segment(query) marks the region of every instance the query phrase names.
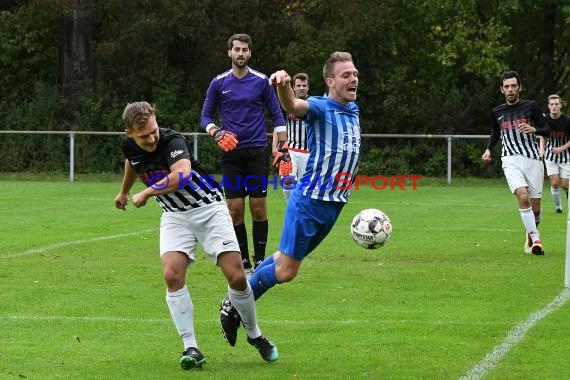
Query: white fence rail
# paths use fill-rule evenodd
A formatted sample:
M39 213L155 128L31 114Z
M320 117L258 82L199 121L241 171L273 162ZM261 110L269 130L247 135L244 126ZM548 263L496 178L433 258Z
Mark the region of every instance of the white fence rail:
M419 139L445 139L447 142L447 181L449 185L452 179L451 175L452 163L452 143L454 139L488 139L489 135L456 135L444 134L440 135L424 134L362 134L361 138L396 138ZM69 181L74 183L75 151L75 137L78 135L105 135L109 136L118 135L123 135L123 132L106 132L84 131L27 131L5 130L0 130L0 134L20 134L39 135L43 134L50 135L67 135L69 139ZM193 147L193 156L198 159L199 150L198 147L198 136L207 136L207 133L187 132L182 132L183 135L187 136L192 143ZM483 144L481 150L483 152Z

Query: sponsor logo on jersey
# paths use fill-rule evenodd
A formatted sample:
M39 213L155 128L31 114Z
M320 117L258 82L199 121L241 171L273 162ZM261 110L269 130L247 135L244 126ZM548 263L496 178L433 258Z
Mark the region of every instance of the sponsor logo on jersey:
M170 153L171 158L174 158L183 153L183 150L175 150Z

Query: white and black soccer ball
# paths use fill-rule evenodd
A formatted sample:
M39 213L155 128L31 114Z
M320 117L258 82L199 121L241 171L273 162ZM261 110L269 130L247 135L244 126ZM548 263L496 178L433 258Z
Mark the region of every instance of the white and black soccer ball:
M390 220L385 213L377 209L366 209L359 212L353 219L351 225L351 234L354 241L361 247L369 249L374 249L382 247L390 239L392 232L392 225Z

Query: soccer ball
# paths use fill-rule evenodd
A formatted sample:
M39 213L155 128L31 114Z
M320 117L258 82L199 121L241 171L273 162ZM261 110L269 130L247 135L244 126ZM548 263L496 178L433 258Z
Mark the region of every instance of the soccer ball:
M392 225L387 215L378 209L366 209L359 212L353 219L351 225L351 234L354 241L360 246L369 249L374 249L382 247L390 239L392 232Z

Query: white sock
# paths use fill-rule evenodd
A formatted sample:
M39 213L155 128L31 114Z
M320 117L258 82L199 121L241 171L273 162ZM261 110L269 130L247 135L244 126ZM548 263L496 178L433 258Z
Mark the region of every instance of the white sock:
M262 335L262 334L257 322L256 307L252 288L248 281L247 288L243 291L234 290L228 286L228 293L229 299L240 315L242 321L249 337L252 338L256 338Z
M558 209L562 209L561 197L560 192L560 188L556 188L551 187L551 192L555 206Z
M184 349L191 347L198 348L195 336L193 321L194 315L194 310L192 301L186 285L176 292L167 292L166 301L175 326L184 343Z
M522 221L524 225L526 230L530 235L533 242L540 239L539 233L536 227L536 222L534 214L531 207L524 209L519 209Z

